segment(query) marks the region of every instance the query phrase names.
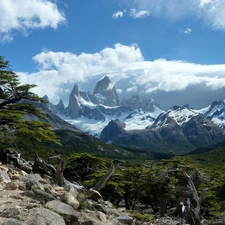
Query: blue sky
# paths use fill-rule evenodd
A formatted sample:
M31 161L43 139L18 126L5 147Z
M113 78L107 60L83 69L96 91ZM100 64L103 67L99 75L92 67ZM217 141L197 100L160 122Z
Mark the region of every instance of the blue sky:
M225 4L225 0L150 0L33 0L0 0L0 55L4 55L11 63L13 70L19 74L23 83L34 83L39 86L33 90L42 96L47 94L53 103L57 103L62 98L67 106L69 95L75 83L79 85L80 89L92 92L97 81L107 74L116 86L121 99L138 93L143 98L152 98L160 104L163 109L176 105L183 105L187 103L194 107L199 108L209 105L212 101L225 99Z

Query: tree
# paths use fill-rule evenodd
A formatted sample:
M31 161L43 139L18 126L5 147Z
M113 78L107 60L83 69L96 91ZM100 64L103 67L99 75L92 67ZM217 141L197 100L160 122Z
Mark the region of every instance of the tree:
M28 138L33 141L40 142L52 142L59 143L56 134L49 129L49 124L38 119L34 120L23 120L25 114L30 114L35 116L38 118L44 118L44 115L40 111L33 103L43 103L46 101L29 90L37 86L34 84L28 84L22 85L19 80L19 76L14 72L10 68L9 61L5 61L3 56L0 56L0 135L4 137L1 141L1 143L4 147L3 142L7 147L8 141L13 142L15 141L17 134L27 139Z

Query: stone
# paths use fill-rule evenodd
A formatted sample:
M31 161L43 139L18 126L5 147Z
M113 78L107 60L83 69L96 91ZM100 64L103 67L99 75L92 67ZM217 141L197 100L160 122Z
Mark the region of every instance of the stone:
M102 212L97 212L97 217L101 222L106 223L107 221L107 219L106 214L105 214Z
M101 204L94 204L94 208L98 211L103 212L105 214L107 211L105 205Z
M46 208L50 209L55 212L59 214L60 215L62 215L64 219L69 220L73 222L79 221L78 220L80 216L80 213L75 211L71 206L62 202L58 200L54 200L46 203Z
M133 218L129 216L123 215L120 216L116 218L119 222L123 224L130 225L133 223Z
M44 191L44 188L43 183L47 183L46 182L39 174L27 174L29 175L22 176L21 175L20 180L24 182L25 184L26 182L27 190L30 190L32 187L33 185L36 189L37 188L43 191Z
M4 183L8 183L12 181L11 180L6 170L4 170L0 169L0 181Z
M97 201L102 198L102 195L97 191L91 188L90 190L89 188L89 197L88 198L93 200L96 201Z
M8 190L16 190L17 188L17 187L16 183L12 181L13 182L10 182L5 185L5 189Z
M106 225L106 223L99 221L93 218L86 218L86 221L81 223L83 224L81 225Z
M70 186L69 188L65 188L66 190L62 196L61 196L60 200L65 203L69 205L75 209L75 210L79 208L80 204L78 200L76 198L78 194L78 192L75 188Z
M25 222L26 225L47 225L45 224L52 225L66 225L66 224L63 218L58 214L48 209L44 208L34 208L30 210L27 220Z
M18 220L20 219L18 215L20 214L20 212L18 208L6 208L0 213L0 217L11 218Z
M1 217L0 220L0 225L21 225L22 223L18 220L11 218L7 218ZM34 225L33 223L32 225Z

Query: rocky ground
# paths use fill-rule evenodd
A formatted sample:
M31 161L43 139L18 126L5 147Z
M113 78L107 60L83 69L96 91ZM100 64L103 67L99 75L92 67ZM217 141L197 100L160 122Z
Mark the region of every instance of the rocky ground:
M151 221L145 222L138 221L131 213L127 213L125 209L117 209L109 202L103 201L99 193L93 190L86 190L81 186L76 185L69 183L63 187L58 186L53 183L49 177L42 177L38 174L28 174L22 170L18 169L11 165L0 165L0 189L1 193L0 198L0 225L121 225L125 224L130 225L176 225L181 224L182 221L177 219L167 217L163 218L155 219Z
M85 190L80 186L69 184L63 187L54 185L49 177L42 177L38 174L28 174L22 170L18 169L11 165L0 165L0 189L1 193L0 198L0 225L66 225L99 225L134 224L138 224L133 217L129 215L126 211L115 209L111 203L102 200L98 192Z

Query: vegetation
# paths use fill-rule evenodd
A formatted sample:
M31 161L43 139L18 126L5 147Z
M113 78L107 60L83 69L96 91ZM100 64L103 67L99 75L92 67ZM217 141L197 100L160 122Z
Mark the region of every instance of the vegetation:
M51 131L48 124L39 120L25 120L23 119L26 114L35 116L40 118L44 117L42 113L31 103L38 102L45 102L45 100L32 92L30 90L37 85L31 84L27 84L23 85L20 83L18 75L10 69L9 61L5 61L3 56L0 56L0 137L0 148L3 152L6 148L15 147L16 142L20 143L21 148L28 143L33 146L37 146L37 143L48 142L54 142L59 144L57 137L54 132Z
M224 166L213 165L198 163L189 157L177 156L172 159L163 160L156 162L146 162L128 161L123 164L125 170L118 170L114 176L101 192L105 200L109 200L118 207L122 206L135 212L140 219L142 214L144 221L146 212L154 214L158 213L162 216L168 213L169 209L177 209L168 214L176 216L182 215L181 204L190 201L191 208L188 222L191 224L199 224L202 217L208 218L225 210L225 183ZM103 176L111 162L96 157L89 154L73 154L68 160L66 174L71 178L71 172L76 171L80 178L80 182L88 188L93 187L96 182Z

